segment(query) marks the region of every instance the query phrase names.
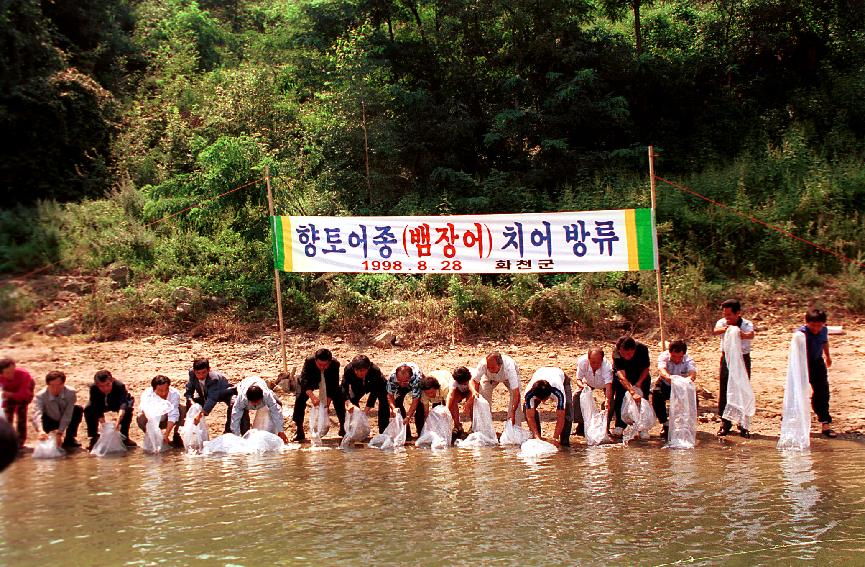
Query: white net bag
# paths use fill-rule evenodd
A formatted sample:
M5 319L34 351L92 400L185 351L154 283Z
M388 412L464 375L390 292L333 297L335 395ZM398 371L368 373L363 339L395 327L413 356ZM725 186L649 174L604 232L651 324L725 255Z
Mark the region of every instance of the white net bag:
M482 397L475 399L473 410L472 429L472 433L465 439L455 441L455 446L465 448L472 448L494 446L498 446L498 441L493 424L491 411L489 403Z
M798 331L793 333L789 351L787 377L784 396L781 432L777 445L778 449L807 450L810 446L810 438L811 418L808 400L809 382L806 347L806 338L804 333Z
M141 405L141 410L147 419L143 445L143 451L150 453L157 453L164 450L164 437L159 427L162 417L168 414L171 409L171 403L164 399L154 394L143 399Z
M404 418L397 412L396 417L392 417L386 428L381 434L377 435L370 441L369 446L375 448L386 450L398 449L404 447L406 436L406 428Z
M674 375L671 378L671 390L668 429L668 442L666 447L673 448L691 449L695 446L697 422L697 412L696 389L694 383L690 378Z
M58 447L54 436L49 436L48 438L37 443L32 455L34 459L50 459L63 457L66 453L62 448Z
M322 445L322 438L329 432L330 423L326 401L324 398L321 398L318 406L312 406L310 409L310 428L311 442L313 446L318 446Z
M285 448L282 440L278 435L262 429L251 428L244 434L242 438L246 444L248 453L255 454L260 454L274 452L282 452Z
M557 447L551 443L538 439L532 439L528 440L521 444L520 452L518 454L519 457L528 458L535 458L553 454L558 452Z
M518 425L515 426L511 420L507 420L505 423L503 432L499 439L499 444L503 446L520 446L528 440L532 438L531 432L527 429Z
M754 392L750 383L742 354L740 328L730 324L725 333L723 340L723 349L729 372L727 388L727 403L722 416L726 420L736 422L744 429L750 429L750 422L756 411Z
M100 435L99 439L93 447L90 453L98 457L103 457L112 454L120 454L126 452L123 436L116 428L114 422L104 422L100 428Z
M623 444L626 444L640 433L643 432L648 433L657 422L657 418L648 400L642 398L638 391L637 398L641 401L637 402L630 392L626 392L622 405L622 419L628 424L623 433Z
M339 446L344 449L350 447L356 442L360 442L364 441L369 437L371 430L368 417L360 408L354 407L352 411L348 414L346 429L346 433Z
M186 452L190 454L196 454L201 453L205 442L209 440L209 435L205 418L202 406L194 402L188 411L183 425L179 427L179 433L183 442ZM193 422L201 414L201 419L197 425Z
M606 412L603 412L598 409L593 396L592 390L589 386L585 386L580 396L580 407L584 422L584 434L587 446L594 446L610 441L607 431L607 419Z
M415 443L416 447L428 447L432 449L443 449L450 446L453 427L453 421L449 411L445 406L440 405L432 408L426 420L422 431ZM423 408L418 408L418 411L424 411Z

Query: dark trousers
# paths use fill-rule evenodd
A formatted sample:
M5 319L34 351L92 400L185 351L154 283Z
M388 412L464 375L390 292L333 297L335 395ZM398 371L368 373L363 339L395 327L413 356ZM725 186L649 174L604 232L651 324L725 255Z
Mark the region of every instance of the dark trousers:
M415 412L414 418L416 429L416 436L420 436L424 426L426 417L426 413L422 403L419 402ZM407 416L404 406L405 399L411 390L407 389L406 391L397 393L394 398L395 405L403 417ZM406 428L407 437L410 437L410 427ZM388 412L388 423L389 421L389 410Z
M16 424L17 428L19 446L23 446L26 440L27 434L27 409L30 402L20 402L6 399L3 403L3 407L6 419L11 426L13 423L13 419L17 420Z
M378 424L379 432L382 433L389 423L390 413L386 393L380 393L377 398L378 409L377 413L378 417ZM359 396L349 401L360 409L361 405L360 403L362 396ZM340 420L340 425L341 429L344 429L344 410L343 413L343 419ZM373 392L368 395L373 396Z
M337 384L327 384L327 396L331 401L340 424L340 435L344 435L345 409L345 401L343 393ZM299 433L304 432L303 423L305 418L306 406L309 399L305 391L298 385L298 390L293 411L292 419L296 426Z
M98 430L99 420L104 417L104 412L97 412L91 405L87 405L83 411L88 433L88 437L93 438L98 435ZM129 410L124 413L123 418L120 423L120 431L128 440L129 436L129 430L133 415L133 411Z
M830 393L829 389L827 368L823 358L816 360L808 360L809 381L812 387L812 408L821 423L828 424L833 422L829 411L829 405Z
M718 413L721 417L727 404L727 389L729 377L729 371L725 357L722 353L720 361L720 380L719 403L719 409ZM751 377L751 360L750 353L743 354L743 358L749 381ZM728 430L732 427L732 423L728 420L722 418L722 426Z
M670 399L671 395L671 385L667 383L659 377L654 387L651 392L651 400L653 409L660 424L665 424L668 420L668 416L667 403Z
M78 429L82 420L83 414L83 408L79 405L75 405L73 409L71 420L66 430L63 444L69 444L76 440ZM42 419L42 429L46 434L59 429L59 422L43 414Z
M225 403L227 407L226 414L226 420L224 429L224 433L230 433L230 426L233 407L233 399L237 392L236 387L230 387L225 390L218 400L218 403ZM203 398L196 396L198 397L193 397L193 402L199 404L204 408L204 402Z
M614 378L613 385L613 404L615 419L615 426L624 429L627 425L623 420L621 416L621 409L624 398L627 391L618 379ZM650 378L648 376L640 386L640 390L644 399L649 399Z
M576 430L575 434L579 436L584 436L584 431L585 425L580 402L581 402L581 396L583 393L582 389L573 394L572 401L573 422L576 426ZM607 414L607 420L609 423L610 416L612 411L612 407L608 407L606 412ZM586 395L592 395L591 393Z

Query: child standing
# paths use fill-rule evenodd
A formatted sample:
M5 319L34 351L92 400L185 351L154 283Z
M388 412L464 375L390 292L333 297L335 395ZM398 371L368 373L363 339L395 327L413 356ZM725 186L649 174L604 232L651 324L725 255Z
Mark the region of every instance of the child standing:
M828 332L826 326L827 316L825 312L815 308L807 311L805 315L805 324L799 330L805 334L809 380L812 387L812 409L816 414L822 426L822 435L829 438L834 438L838 435L831 428L832 419L829 410L829 401L830 397L827 368L831 366L831 358L829 349Z

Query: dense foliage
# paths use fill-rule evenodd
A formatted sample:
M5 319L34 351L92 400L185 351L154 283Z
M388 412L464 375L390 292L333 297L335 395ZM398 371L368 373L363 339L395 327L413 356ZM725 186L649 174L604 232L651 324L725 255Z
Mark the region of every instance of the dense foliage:
M101 0L83 3L7 0L0 3L0 206L0 271L19 272L49 264L93 271L115 263L131 267L138 285L158 289L181 283L255 307L270 305L270 264L263 183L214 198L261 177L265 164L272 170L278 211L287 214L392 214L511 212L647 206L646 145L660 149L657 171L714 199L854 258L863 247L865 198L865 3L861 0L627 0L200 0ZM669 187L661 187L658 215L663 260L683 304L712 300L711 283L748 276L788 277L803 270L838 272L845 266L836 259ZM523 316L547 318L552 326L612 313L628 317L649 283L637 276L618 275L601 283L597 277L543 278L528 284L509 278L403 282L399 298L451 297L449 316L467 326L499 308L498 321ZM382 315L368 276L322 279L284 275L292 320L301 325L331 325L334 308L349 306ZM590 309L581 305L592 290L607 289L606 299Z

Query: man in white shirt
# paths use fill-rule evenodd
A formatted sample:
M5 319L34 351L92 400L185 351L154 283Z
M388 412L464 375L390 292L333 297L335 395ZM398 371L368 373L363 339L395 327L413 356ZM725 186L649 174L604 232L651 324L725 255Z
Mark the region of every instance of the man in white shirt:
M576 366L575 391L572 405L574 416L574 421L577 425L575 434L579 436L584 436L584 422L580 402L580 397L585 386L604 391L605 399L601 409L606 410L608 417L612 408L613 371L612 366L606 359L602 348L591 348L586 354L579 357ZM609 418L607 421L609 426Z
M492 407L492 393L498 384L504 384L509 391L508 418L516 427L522 422L523 416L522 404L520 404L520 384L519 371L516 363L512 358L499 352L493 352L480 361L472 376L475 386L475 390L481 394Z
M671 376L680 376L689 378L694 382L696 375L696 367L694 361L687 353L687 345L684 340L677 340L670 343L668 350L660 354L657 361L659 376L652 391L652 405L658 420L662 425L661 438L667 438L668 432L668 417L667 404L671 396Z
M719 408L718 415L723 415L727 402L727 392L729 373L727 362L723 350L723 336L729 326L738 326L740 330L741 344L743 359L749 381L751 376L751 358L750 354L752 341L755 336L754 327L752 322L741 317L741 305L738 299L725 300L721 305L723 317L717 321L713 331L713 335L721 335L721 349L719 383L720 388L719 395ZM716 435L721 436L727 436L732 426L731 421L722 418L722 424ZM750 432L740 426L740 434L746 438L750 437Z
M526 419L530 430L536 439L544 440L538 407L543 402L551 398L555 399L556 415L556 423L553 438L549 441L558 446L569 446L569 439L566 433L571 427L571 391L570 380L559 367L540 367L533 375L526 387L525 402Z
M181 395L177 389L171 386L171 381L167 376L158 375L152 379L150 388L143 392L140 399L140 412L136 421L138 426L142 431L146 431L148 419L143 410L148 407L148 402L152 397L157 397L167 401L170 405L169 411L161 416L159 427L164 430L163 440L166 445L170 443L177 447L183 446L179 436L177 427L183 424L187 408L180 406ZM174 436L172 441L172 431Z
M250 422L249 411L256 411L266 408L270 417L266 430L279 436L284 443L288 443L288 439L284 432L284 420L280 402L261 377L257 376L251 376L242 380L237 386L237 396L233 404L230 428L235 435L243 435L250 429Z

